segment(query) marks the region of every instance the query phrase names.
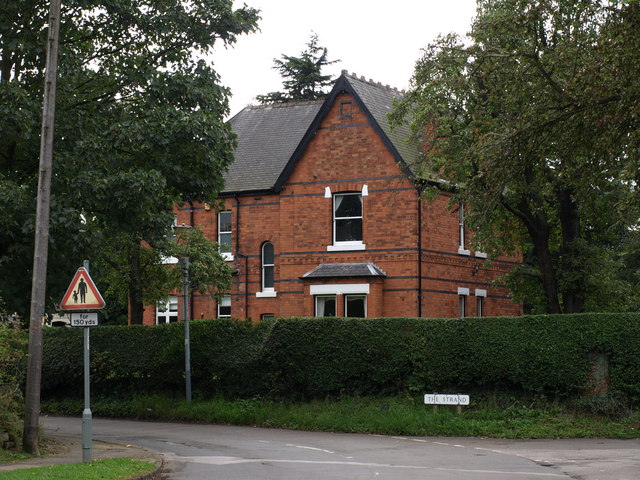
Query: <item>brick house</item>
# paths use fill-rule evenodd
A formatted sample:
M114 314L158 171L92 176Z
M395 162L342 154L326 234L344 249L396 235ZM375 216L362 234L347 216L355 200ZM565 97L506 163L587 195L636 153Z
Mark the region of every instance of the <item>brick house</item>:
M178 210L178 223L200 226L210 238L224 244L223 253L236 271L232 290L219 303L194 291L190 318L234 317L258 320L262 318L324 315L378 317L448 317L522 314L522 305L511 302L507 288L494 285L495 280L510 269L519 258L497 258L488 263L485 254L470 250L468 233L464 227L464 209L448 210L449 195L443 193L430 203L420 199L420 189L410 174L419 154L407 140L408 129L390 129L386 117L392 107L392 99L400 95L399 91L343 72L324 101L246 107L229 121L239 139L234 161L225 177L225 190L220 196L225 209L218 212L206 205L188 205ZM179 297L174 296L166 308L146 307L144 324L177 320Z

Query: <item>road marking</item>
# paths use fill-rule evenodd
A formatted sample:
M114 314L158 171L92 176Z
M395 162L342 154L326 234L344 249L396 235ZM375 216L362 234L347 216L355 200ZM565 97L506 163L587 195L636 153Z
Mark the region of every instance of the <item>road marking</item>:
M330 454L335 454L335 452L333 451L328 450L315 447L306 446L290 444L286 444L287 447L291 447L309 450L318 451Z
M484 470L470 469L450 468L438 467L433 470L460 472L475 473L507 474L505 475L525 475L547 477L570 478L566 475L557 473L535 472L510 472L506 471Z
M164 454L167 459L175 462L196 463L221 466L239 464L262 463L303 464L318 465L332 465L400 469L427 470L434 470L467 473L488 473L497 475L520 476L531 476L548 477L567 478L566 475L554 473L521 472L507 471L449 468L424 466L360 462L338 461L324 461L302 460L276 459L269 459L261 458L249 459L237 457L217 456L181 456L173 454Z

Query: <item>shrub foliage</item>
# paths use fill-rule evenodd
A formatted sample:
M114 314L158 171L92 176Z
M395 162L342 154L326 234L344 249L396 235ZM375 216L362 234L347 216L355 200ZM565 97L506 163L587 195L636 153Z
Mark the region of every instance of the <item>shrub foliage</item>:
M8 434L10 442L16 444L21 435L21 427L20 415L22 408L22 397L20 386L23 380L26 352L26 333L19 330L19 320L11 317L0 310L0 434ZM4 440L0 437L0 449Z
M394 394L408 392L476 393L499 390L520 394L545 395L555 399L573 398L590 393L594 355L607 356L609 369L606 381L609 392L636 404L640 399L640 314L578 314L489 318L443 319L388 318L368 319L338 318L288 318L258 323L224 319L191 321L192 382L195 395L204 398L216 396L239 397L263 396L298 399L324 398L328 396ZM184 391L184 324L153 326L109 326L94 328L91 332L91 387L94 394L126 396L142 393L172 393L181 398ZM82 331L68 328L45 330L42 396L49 398L82 395Z

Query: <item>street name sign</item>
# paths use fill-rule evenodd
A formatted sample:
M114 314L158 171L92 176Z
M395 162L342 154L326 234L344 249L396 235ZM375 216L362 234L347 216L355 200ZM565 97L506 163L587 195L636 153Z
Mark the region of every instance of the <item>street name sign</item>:
M455 394L424 394L424 403L428 405L469 405L469 395Z

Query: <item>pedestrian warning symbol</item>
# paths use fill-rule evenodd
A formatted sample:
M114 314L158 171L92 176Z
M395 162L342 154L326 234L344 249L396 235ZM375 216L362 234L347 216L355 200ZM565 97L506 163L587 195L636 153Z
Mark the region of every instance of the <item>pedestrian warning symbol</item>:
M86 269L81 266L77 271L71 283L66 292L60 305L60 310L93 310L105 308L105 302Z

